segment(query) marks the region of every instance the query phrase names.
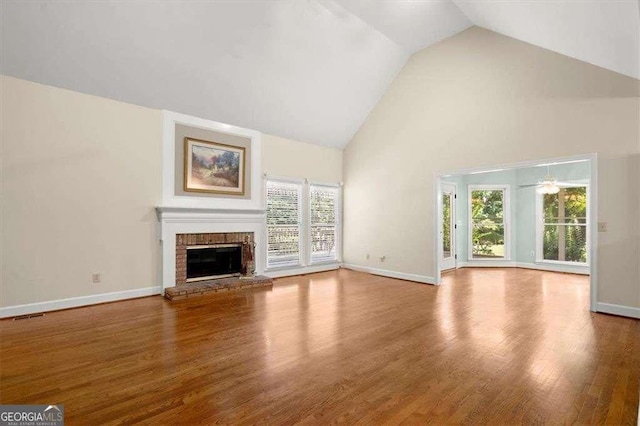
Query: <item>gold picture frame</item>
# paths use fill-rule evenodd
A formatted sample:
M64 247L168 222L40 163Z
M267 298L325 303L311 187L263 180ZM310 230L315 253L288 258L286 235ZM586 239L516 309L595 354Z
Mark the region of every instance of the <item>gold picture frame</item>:
M188 137L184 137L184 192L193 192L245 196L245 160L246 148L242 147Z

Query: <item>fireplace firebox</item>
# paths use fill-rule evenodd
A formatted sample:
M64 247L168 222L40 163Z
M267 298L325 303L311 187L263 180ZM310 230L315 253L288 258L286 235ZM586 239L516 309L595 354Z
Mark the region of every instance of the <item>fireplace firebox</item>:
M242 244L220 244L222 245L204 246L195 246L187 247L186 278L187 282L240 275L242 271Z
M230 233L214 233L176 234L176 285L180 286L195 281L207 281L236 276L240 276L245 278L254 276L255 268L254 243L254 232L232 232Z

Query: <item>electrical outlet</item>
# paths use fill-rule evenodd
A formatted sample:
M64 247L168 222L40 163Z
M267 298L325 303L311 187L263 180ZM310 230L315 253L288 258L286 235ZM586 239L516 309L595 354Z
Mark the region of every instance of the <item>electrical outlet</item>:
M608 228L608 226L607 222L598 222L598 232L607 232Z
M383 255L383 256L380 257L380 261L383 262L384 262L386 258L387 257Z
M366 259L369 260L370 258L370 254L367 253L366 255Z
M533 257L535 256L535 251L531 250L533 251L530 251L530 256Z
M92 283L96 284L101 282L101 277L100 273L95 273L93 274L92 275Z

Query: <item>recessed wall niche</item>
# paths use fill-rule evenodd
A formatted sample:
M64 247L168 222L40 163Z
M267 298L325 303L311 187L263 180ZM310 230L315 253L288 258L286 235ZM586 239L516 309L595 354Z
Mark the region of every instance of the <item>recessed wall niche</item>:
M163 158L162 202L159 207L172 208L235 210L264 210L262 197L261 132L170 111L163 111ZM187 171L196 171L189 173L186 186L189 190L185 190L185 137L189 140L188 146L189 152ZM240 181L238 176L243 176L244 188ZM243 169L243 173L238 173L238 167Z

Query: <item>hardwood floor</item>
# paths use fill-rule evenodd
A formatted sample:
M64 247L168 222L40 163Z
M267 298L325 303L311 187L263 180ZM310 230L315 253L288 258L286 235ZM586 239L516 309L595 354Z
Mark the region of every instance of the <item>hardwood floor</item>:
M587 277L520 269L463 269L445 275L443 286L435 287L344 270L276 280L273 290L168 302L159 296L52 313L36 319L0 321L0 402L5 403L64 403L67 424L151 423L155 424L268 423L422 424L427 423L514 424L600 423L636 424L640 367L640 321L588 312L589 291Z

